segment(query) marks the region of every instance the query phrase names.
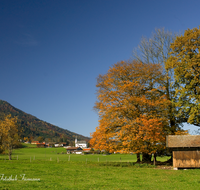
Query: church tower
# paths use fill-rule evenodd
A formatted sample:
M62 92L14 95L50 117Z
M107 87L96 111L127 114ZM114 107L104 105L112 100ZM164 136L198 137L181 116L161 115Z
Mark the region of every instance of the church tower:
M77 147L77 137L76 135L75 142L75 147Z

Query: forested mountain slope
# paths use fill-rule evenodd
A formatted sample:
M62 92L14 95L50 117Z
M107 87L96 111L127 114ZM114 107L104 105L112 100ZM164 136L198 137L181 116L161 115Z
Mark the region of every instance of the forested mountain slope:
M3 119L4 115L6 115L11 114L13 117L16 116L18 117L18 121L19 127L21 130L21 137L30 137L34 138L40 136L44 137L45 138L50 138L53 142L56 139L62 138L70 142L73 142L76 136L80 140L84 140L89 141L90 137L85 137L83 136L70 131L51 124L47 122L41 120L36 117L26 113L14 107L6 101L0 100L0 119Z

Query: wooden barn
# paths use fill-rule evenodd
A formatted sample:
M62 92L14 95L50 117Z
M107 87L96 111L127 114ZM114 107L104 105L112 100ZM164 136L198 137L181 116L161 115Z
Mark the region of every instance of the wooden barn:
M172 150L173 152L173 167L176 168L200 168L200 135L168 135L166 139L166 146Z

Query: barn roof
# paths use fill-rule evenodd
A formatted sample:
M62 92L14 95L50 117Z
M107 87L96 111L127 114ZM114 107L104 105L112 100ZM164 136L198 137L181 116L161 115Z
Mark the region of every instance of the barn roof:
M170 148L188 147L200 147L200 135L169 135L168 137L167 135L166 142L166 146Z

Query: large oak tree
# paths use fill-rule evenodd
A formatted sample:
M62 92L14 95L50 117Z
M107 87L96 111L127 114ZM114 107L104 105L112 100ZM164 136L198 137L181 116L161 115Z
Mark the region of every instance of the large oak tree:
M98 112L100 117L99 124L92 136L90 143L92 144L94 148L105 150L109 152L120 151L127 152L144 153L148 154L157 152L159 150L164 148L166 134L170 133L169 128L169 123L167 117L167 109L169 102L165 94L164 79L162 68L159 64L152 64L150 63L146 64L138 61L126 62L123 61L116 64L112 67L109 70L106 75L99 75L97 82L97 97L98 101L96 103L95 108Z

